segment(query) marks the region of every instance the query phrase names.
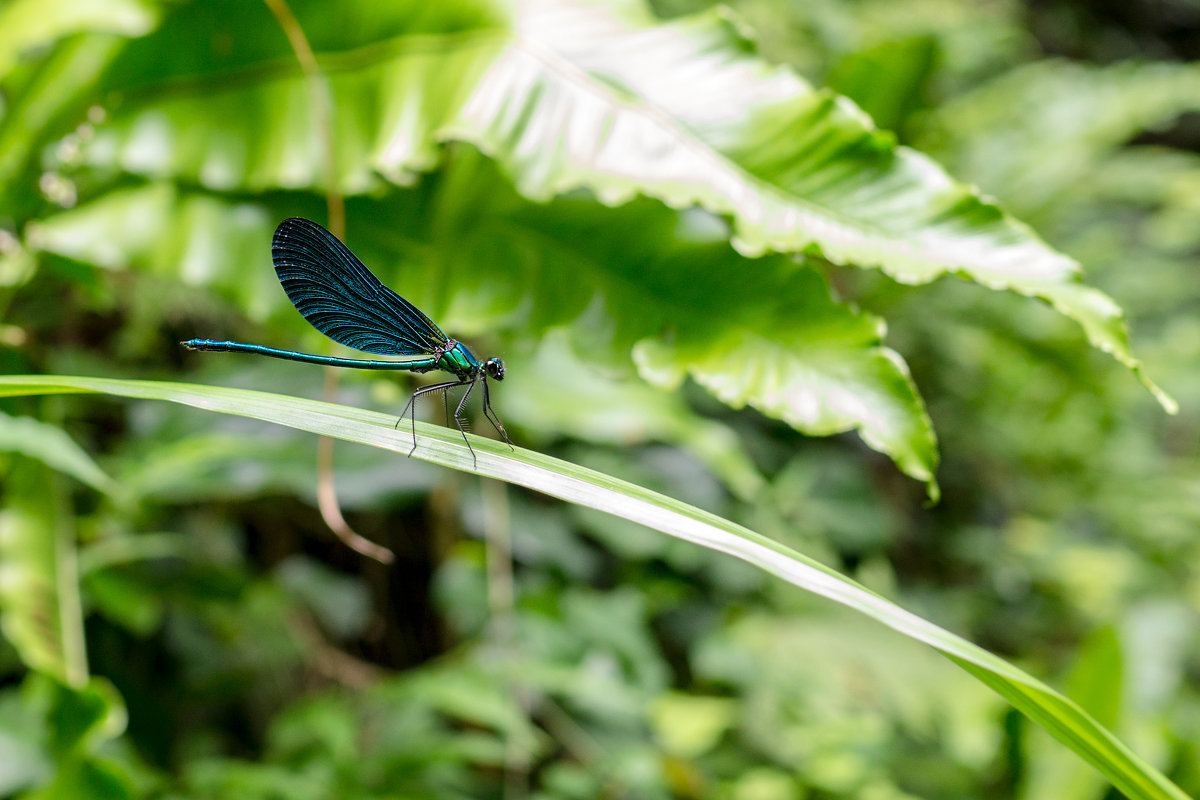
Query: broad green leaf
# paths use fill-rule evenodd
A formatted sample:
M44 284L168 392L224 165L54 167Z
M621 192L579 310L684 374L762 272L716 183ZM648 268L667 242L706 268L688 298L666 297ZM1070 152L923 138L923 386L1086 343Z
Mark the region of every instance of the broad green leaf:
M612 210L588 200L562 199L542 208L519 197L487 160L468 150L457 152L431 220L415 207L424 196L418 191L387 202L360 200L351 205L351 246L387 280L389 262L401 264L397 288L457 336L513 324L514 308L525 337L540 339L547 330L568 326L577 353L587 361L636 366L643 379L673 389L688 375L732 407L752 406L814 436L857 430L870 446L892 457L903 471L925 483L935 498L936 443L932 427L902 358L882 344L883 322L835 302L822 275L779 255L746 260L714 233L721 223L702 212L677 213L644 199ZM240 299L258 317L270 309L287 309L286 319L299 323L279 288L268 264L266 211L257 207L230 206L211 196L177 192L160 183L113 193L40 222L28 237L32 247L113 266L136 264L152 271L184 271L185 280L210 284ZM744 495L759 483L744 461L713 456L731 449L712 425L643 416L657 439L687 443ZM583 380L602 392L600 376L567 378L574 358L553 368L536 361L537 381L567 388L538 402L564 407L561 392L585 395ZM603 409L599 394L592 401L570 404L576 427L587 408L611 419L613 396ZM512 382L540 393L517 369Z
M933 500L939 495L932 468L938 462L933 430L901 356L880 345L882 322L866 315L857 315L830 300L825 282L814 272L798 272L781 287L764 286L758 278L769 272L764 268L753 277L739 276L740 286L787 300L762 313L725 325L718 342L682 327L663 336L643 340L635 346L634 357L644 378L668 386L679 383L685 372L730 406L751 405L806 432L821 435L857 428L866 443L875 449L889 454L905 472L926 482ZM713 295L727 301L733 292Z
M51 468L69 475L99 491L114 496L120 495L120 488L70 436L59 427L29 417L13 417L0 412L0 451L14 452L39 461Z
M4 506L0 513L0 629L29 667L47 673L75 688L83 686L88 679L76 565L75 536L69 505L60 477L41 463L22 457L14 457L5 483Z
M597 216L581 214L580 204L566 203L545 230L516 232L514 245L530 246L531 233L544 266L527 283L555 286L555 273L575 274L590 291L577 298L581 318L572 324L572 337L585 343L584 350L598 348L630 353L643 379L673 389L688 375L733 408L749 405L815 436L857 429L868 445L891 456L906 473L925 482L935 498L936 445L932 427L902 359L881 344L882 322L833 301L824 278L814 269L774 255L747 262L723 243L706 243L702 234L690 234L699 242L672 241L673 229L697 223L667 214L643 201ZM545 307L554 315L569 313L571 301L549 296L533 303L535 320ZM598 302L611 311L592 331L587 313ZM507 225L484 230L493 240L510 234Z
M1182 791L1113 736L1073 702L1021 670L961 638L901 608L825 566L745 528L672 499L599 473L523 449L512 451L497 441L471 437L478 462L474 462L456 431L421 423L416 457L461 470L498 479L641 524L661 532L740 559L801 588L834 601L874 619L915 640L934 647L1004 697L1099 770L1129 798L1187 798ZM408 433L395 430L392 416L280 395L184 384L94 378L28 375L0 377L0 395L99 392L140 399L157 399L282 424L316 433L405 453L411 444Z
M173 275L185 284L210 286L223 292L255 319L265 318L270 311L287 305L286 297L281 293L271 263L269 241L276 222L261 204L229 202L211 195L181 192L170 183L158 183L116 190L78 207L48 216L26 227L26 241L30 247L55 253L107 269L125 269L135 265L152 273Z
M1083 326L1092 342L1138 372L1119 309L1108 297L1081 284L1079 263L1045 245L1032 231L917 152L898 146L847 99L815 89L794 72L765 62L724 11L661 23L637 0L525 0L503 24L482 5L405 21L397 18L388 38L378 36L320 54L337 107L335 136L342 191L362 193L376 188L380 176L399 183L436 163L438 143L456 139L473 143L505 166L524 195L539 200L583 188L614 205L645 194L678 208L696 205L730 219L732 240L747 254L816 252L834 262L882 269L899 281L920 284L950 273L1045 300ZM86 158L94 166L198 182L216 189L316 188L321 184L320 149L301 75L266 53L242 57L232 75L226 64L189 76L194 92L134 91L90 144ZM133 62L167 46L165 33L130 45ZM1142 375L1166 408L1174 404Z
M136 174L181 178L218 190L319 187L323 181L322 149L312 126L309 89L265 4L234 1L188 5L166 19L156 35L129 44L100 83L125 95L111 105L112 118L83 149L84 162L105 168L117 167ZM441 3L341 4L339 26L328 25L324 4L298 3L295 10L329 74L334 98L335 139L342 192L361 193L380 186L377 169L391 182L410 183L413 169L430 169L438 162L437 130L450 122L509 36L499 3L449 0ZM235 36L227 51L217 56L191 32L216 26L233 30L270 30L271 36Z

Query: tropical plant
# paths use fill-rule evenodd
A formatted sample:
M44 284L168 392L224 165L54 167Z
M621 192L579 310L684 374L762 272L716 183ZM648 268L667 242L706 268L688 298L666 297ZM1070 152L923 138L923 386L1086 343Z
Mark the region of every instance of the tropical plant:
M7 412L0 618L20 687L1 696L0 789L69 797L700 796L753 797L1001 794L1031 764L1022 792L1094 792L1101 774L1130 798L1187 796L1105 729L1123 721L1112 679L1131 644L1111 627L1125 605L1089 570L1118 583L1156 574L1136 557L1186 552L1195 448L1161 459L1152 435L1173 425L1110 367L1081 357L1081 336L1133 372L1166 410L1176 407L1132 355L1118 304L1081 280L1079 254L1115 294L1148 313L1173 303L1197 240L1179 220L1195 200L1191 155L1122 144L1192 108L1198 72L1175 64L1098 69L1041 61L986 82L983 66L1020 60L1002 42L965 54L964 30L935 12L914 14L900 35L872 43L889 12L869 3L851 13L817 3L763 43L776 60L823 60L836 95L761 54L740 18L721 8L661 19L637 2L413 3L154 3L15 0L0 13L0 271L9 311L3 329ZM269 267L269 231L286 215L325 219L372 268L448 330L503 354L511 372L494 399L524 450L473 439L477 465L454 432L421 423L415 460L393 416L404 394L388 377L348 374L340 405L310 401L312 371L212 355L184 357L174 342L200 334L315 350L326 346L289 306ZM374 446L336 453L333 472L354 528L399 554L389 573L324 540L309 505L324 475L300 430ZM1083 641L1074 675L1081 706L945 628L969 631L1014 657L1063 629ZM1143 294L1124 284L1121 254L1144 243L1089 240L1122 204L1149 211L1165 239L1146 246L1165 273ZM1005 609L1004 569L1047 582L1098 618L1093 632L1061 613ZM1170 519L1136 542L1145 487L1131 480L1130 443L1169 480ZM978 684L835 609L783 591L764 571L875 619L948 655ZM1088 777L1010 724L981 685L993 689L1099 771ZM871 121L847 96L1036 223L1061 249ZM1135 740L1186 786L1189 738L1171 724ZM980 592L927 568L903 569L906 547L988 576ZM1078 500L1118 538L1105 546L1078 542L1070 510ZM420 459L535 490L569 505L423 468ZM157 403L102 405L94 392L220 411L212 418ZM988 544L987 490L1002 511L1003 548ZM938 452L931 415L944 437L946 501L936 509ZM836 675L848 669L880 700L870 704ZM925 486L898 482L858 440ZM1169 162L1175 179L1147 186L1136 178ZM1146 352L1180 347L1168 324ZM926 102L934 76L953 99ZM708 549L654 537L633 521ZM838 24L868 41L838 42ZM1101 164L1107 184L1082 187ZM740 9L752 23L769 4ZM944 546L921 532L952 532Z

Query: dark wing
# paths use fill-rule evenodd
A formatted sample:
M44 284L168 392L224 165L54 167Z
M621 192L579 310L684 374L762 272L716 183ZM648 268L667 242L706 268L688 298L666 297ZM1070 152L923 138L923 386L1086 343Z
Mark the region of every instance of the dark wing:
M426 355L445 344L448 338L425 314L382 284L342 242L318 224L303 218L288 218L279 225L273 237L272 254L277 275L290 300L308 322L335 341L358 350L377 354L411 356Z

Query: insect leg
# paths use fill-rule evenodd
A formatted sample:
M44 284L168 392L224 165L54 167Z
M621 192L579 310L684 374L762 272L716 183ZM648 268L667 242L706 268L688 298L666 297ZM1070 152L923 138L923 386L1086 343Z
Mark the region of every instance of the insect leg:
M482 383L483 398L483 408L485 417L491 422L506 443L513 449L515 449L496 413L491 405L487 381L485 376Z
M463 382L468 386L459 402L454 413L454 418L457 425L472 456L473 462L473 467L477 467L477 459L475 453L468 440L466 434L461 417L462 410L475 385L476 381L472 380L468 382Z
M447 382L421 387L414 391L396 424L397 430L404 417L411 410L410 418L412 425L413 446L410 450L409 457L415 452L417 444L415 428L415 404L418 397L436 391L445 391L456 386L463 385L464 382L454 381L452 382Z

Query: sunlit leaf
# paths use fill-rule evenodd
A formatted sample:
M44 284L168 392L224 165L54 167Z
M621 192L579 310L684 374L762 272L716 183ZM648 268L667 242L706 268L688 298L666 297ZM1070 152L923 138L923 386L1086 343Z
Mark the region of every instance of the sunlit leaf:
M934 497L937 455L933 429L901 357L881 345L882 323L833 301L823 276L778 255L746 261L721 242L672 240L673 229L689 224L641 202L601 215L589 215L577 204L561 204L562 211L544 231L500 225L487 231L535 253L539 269L528 283L550 287L560 284L563 271L591 290L585 297L546 298L534 303L533 318L569 315L572 302L588 302L571 328L584 353L594 349L630 352L643 379L673 389L688 375L732 407L749 405L815 436L857 429L870 446L891 456L905 472L927 483ZM597 305L609 313L595 316Z
M882 322L835 302L821 274L778 255L745 260L711 231L721 225L710 216L681 215L644 200L611 210L589 201L568 198L540 208L517 196L485 158L462 151L448 171L451 188L439 197L443 218L413 217L418 196L405 195L390 202L354 202L351 243L387 279L389 263L401 262L395 287L457 335L517 323L526 336L540 337L548 330L567 326L581 358L624 366L634 363L643 379L673 389L688 375L732 407L750 405L813 436L858 430L869 446L889 455L908 474L926 483L935 498L936 443L932 427L902 358L882 345ZM208 284L242 300L254 313L289 307L267 263L267 228L262 207L229 205L209 195L175 192L162 183L113 193L40 222L28 237L32 246L98 264L182 273L184 280ZM747 463L716 456L731 449L711 425L690 424L679 414L665 421L644 408L641 427L653 426L657 439L688 443L744 496L759 483ZM539 403L571 408L576 427L587 408L610 418L615 405L602 406L602 395L568 404L569 395L586 395L585 381L600 393L601 376L571 377L573 358L537 368L536 377L513 372L513 382L540 396ZM531 379L562 388L548 394L532 386ZM529 309L514 321L513 309Z
M882 323L831 302L825 284L815 272L796 272L787 283L774 286L760 278L769 275L768 264L760 264L753 276L739 275L736 283L713 297L727 302L739 286L762 296L787 299L733 324L727 319L718 337L700 333L702 325L689 329L682 326L659 337L643 340L635 347L634 357L644 378L669 386L677 383L686 373L734 408L748 404L803 431L820 435L857 428L869 446L889 454L905 472L926 482L934 499L938 493L932 474L938 458L932 428L901 357L881 344Z
M437 144L451 139L471 142L505 165L523 194L540 200L583 187L613 205L643 193L678 208L697 205L732 221L732 240L747 254L817 252L833 262L881 268L901 282L920 284L948 273L1046 300L1083 325L1092 342L1138 372L1119 310L1106 296L1081 284L1079 263L1045 245L1033 232L919 153L900 147L845 98L812 87L792 71L765 62L726 13L717 12L661 23L637 0L526 0L510 16L481 4L407 17L397 10L387 26L355 43L339 34L336 47L317 44L337 107L334 131L342 191L361 193L377 188L381 177L400 183L437 162ZM135 87L88 146L87 159L93 166L197 182L215 189L316 188L322 183L318 132L309 122L308 93L299 71L279 61L280 54L249 49L185 76L192 91L158 92L151 86ZM133 43L124 55L131 64L142 64L155 52L180 45L166 33ZM1165 407L1174 404L1143 376Z
M203 285L223 290L254 318L263 318L268 311L287 304L271 266L269 242L275 223L262 206L251 203L231 203L209 195L179 192L172 184L161 183L114 191L79 207L48 216L26 228L28 245L108 269L124 269L135 266L157 273L167 273L189 285Z

